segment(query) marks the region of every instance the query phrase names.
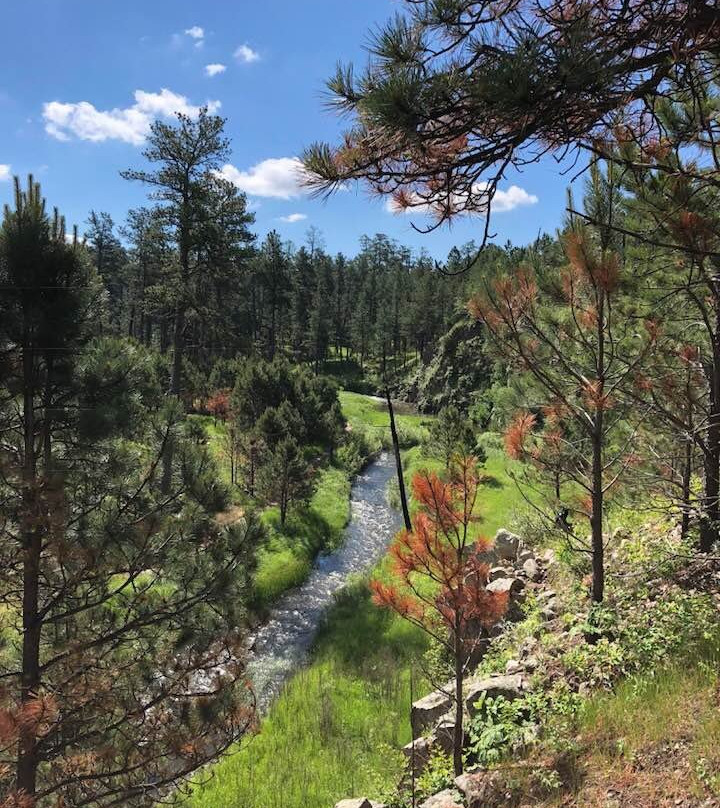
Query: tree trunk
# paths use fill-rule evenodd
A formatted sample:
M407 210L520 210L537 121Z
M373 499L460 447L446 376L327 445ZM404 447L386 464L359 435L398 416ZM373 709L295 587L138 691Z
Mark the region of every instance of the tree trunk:
M388 386L386 388L386 397L390 419L390 426L395 458L399 490L404 522L406 530L411 531L412 527L408 507L401 456L398 437L396 427L392 402Z
M462 650L462 639L456 630L455 647L455 722L453 738L453 759L454 773L457 778L463 773L463 748L464 744L463 709L463 688L464 656Z
M705 485L703 503L703 517L700 523L700 551L708 553L719 538L720 505L719 501L720 493L720 343L720 291L717 287L720 282L716 280L713 285L715 316L715 333L711 334L712 346L712 365L710 371L710 409L708 421L707 445L704 457Z
M603 526L603 463L602 440L603 421L602 412L599 412L596 419L596 425L593 437L592 501L591 529L592 567L592 600L596 603L602 603L604 595L604 549Z
M185 310L179 303L175 314L173 332L173 356L171 370L170 387L169 391L170 395L179 397L181 390L183 347L183 342L185 319ZM169 494L172 481L172 468L174 453L174 440L171 432L167 438L163 455L163 467L161 485L162 494Z
M20 525L23 547L23 591L22 614L23 632L22 645L21 704L25 705L37 696L41 682L40 671L40 650L41 628L39 617L40 564L42 549L42 534L39 526L37 465L35 441L34 394L34 351L29 347L30 335L26 334L23 356L23 431L24 453L22 510ZM16 777L16 789L32 798L35 794L39 759L37 738L32 724L20 723Z
M693 444L692 440L687 440L685 447L685 453L682 477L682 497L681 538L686 538L689 528L691 505L692 461L693 457Z

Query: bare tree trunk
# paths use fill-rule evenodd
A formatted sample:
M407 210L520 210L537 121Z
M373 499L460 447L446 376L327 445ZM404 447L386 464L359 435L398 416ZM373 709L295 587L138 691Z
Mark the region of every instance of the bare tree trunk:
M453 738L453 763L455 777L460 776L463 772L463 755L464 739L463 688L464 656L462 648L462 639L456 627L455 646L455 722Z
M39 617L40 564L42 549L42 534L39 526L37 465L35 441L34 353L30 345L30 336L26 333L23 354L23 433L24 453L22 511L20 523L24 554L23 560L22 645L21 702L23 706L35 698L38 694L41 681L40 670L40 651L41 625ZM19 733L16 781L16 789L32 799L35 795L39 760L37 737L32 723L27 724L21 723Z
M395 458L400 497L405 527L409 531L412 529L407 500L398 435L397 433L394 415L394 411L390 394L389 387L386 387L386 397L390 419L390 426Z
M602 434L603 423L602 412L598 412L593 439L592 497L591 533L592 561L592 600L596 603L602 602L604 597L604 549L603 526L603 467Z

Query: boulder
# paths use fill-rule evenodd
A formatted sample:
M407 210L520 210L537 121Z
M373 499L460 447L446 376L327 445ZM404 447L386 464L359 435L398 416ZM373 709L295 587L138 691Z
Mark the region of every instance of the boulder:
M517 562L521 564L530 559L535 559L535 555L533 551L528 548L523 548L519 550L517 557Z
M523 664L517 660L511 659L507 661L505 668L505 674L512 675L521 672L524 668Z
M503 592L508 593L511 597L519 595L525 587L524 583L521 579L514 577L506 577L504 578L499 578L489 583L486 588L491 592Z
M556 598L556 594L555 590L550 589L541 591L537 594L536 598L539 604L545 603Z
M387 808L384 804L372 801L364 797L359 798L347 799L341 801L336 804L335 808Z
M539 642L534 636L527 636L520 646L519 653L521 659L536 653Z
M440 690L431 693L412 704L411 715L411 726L414 739L422 735L424 730L432 725L452 707L452 700L448 694Z
M531 655L526 657L523 664L525 669L529 672L533 672L539 667L540 663L538 657L534 655Z
M495 566L490 569L488 575L488 581L491 582L504 577L508 576L508 568L500 566Z
M422 772L429 761L433 748L433 739L425 737L419 737L403 747L403 752L408 759L411 770L414 770L416 775Z
M482 772L478 773L465 773L456 778L454 782L456 787L462 795L468 808L498 808L506 803L506 789L499 773L495 772Z
M529 689L529 682L521 673L516 674L494 675L483 679L472 681L468 684L465 693L465 705L470 716L473 717L479 712L475 709L475 705L484 693L489 698L496 698L501 696L507 700L512 701L522 697Z
M447 789L443 791L431 796L421 803L420 808L462 808L458 793L452 789Z
M453 711L443 716L437 724L433 733L433 742L447 755L451 756L453 752L454 748L455 717Z
M520 541L519 537L504 528L502 528L497 531L493 544L493 549L498 558L512 561L516 561Z
M533 558L529 558L524 561L522 568L523 573L530 581L538 581L541 576L537 561Z

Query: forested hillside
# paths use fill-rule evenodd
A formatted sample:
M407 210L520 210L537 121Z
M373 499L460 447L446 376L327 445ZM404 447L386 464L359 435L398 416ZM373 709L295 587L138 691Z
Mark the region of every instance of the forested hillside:
M455 246L442 260L358 225L356 253L331 255L315 226L294 243L256 224L255 205L233 179L228 123L212 103L146 119L134 163L117 167L125 183L147 199L115 222L101 198L87 200L87 220L71 229L33 175L15 178L0 228L0 808L146 808L168 803L197 808L560 808L715 808L720 805L720 360L720 10L711 2L488 2L404 0L399 14L372 34L366 68L340 67L328 83L331 109L345 113L346 130L336 143L315 143L294 163L302 187L329 197L355 183L387 199L390 213L420 217L414 227L428 234L464 215L477 224L477 241ZM555 159L568 186L565 210L552 231L501 247L491 229L507 177ZM116 129L144 115L140 90L133 114L103 113ZM200 51L207 35L196 25L184 32ZM245 65L261 59L247 44L234 57ZM214 62L205 68L208 79L227 70Z

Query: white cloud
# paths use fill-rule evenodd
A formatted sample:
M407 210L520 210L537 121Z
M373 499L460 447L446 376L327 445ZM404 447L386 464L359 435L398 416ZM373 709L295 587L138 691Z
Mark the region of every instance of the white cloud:
M184 33L188 36L196 40L202 40L205 34L204 29L199 26L195 25L190 28L185 29Z
M307 215L300 213L292 213L292 214L285 216L280 217L280 221L291 224L299 222L308 219Z
M523 206L534 205L539 201L537 196L533 194L529 194L525 189L515 185L511 185L507 190L498 189L494 197L491 205L493 212L500 213L510 211L518 207Z
M539 201L537 196L516 185L511 185L506 190L500 189L496 191L491 204L492 213L501 213L511 211L518 207L533 205ZM402 207L393 198L388 198L385 204L386 211L395 214L433 214L432 204L421 204L419 195L414 196L419 204L408 207ZM482 186L478 185L473 188L478 195L482 193ZM483 212L479 209L478 214Z
M227 180L231 182L240 190L252 196L279 198L288 200L303 195L307 191L302 185L304 170L301 161L297 158L284 157L267 159L252 167L247 171L241 171L231 164L226 164L219 173Z
M227 68L224 64L217 63L213 63L205 66L204 70L207 76L212 77L225 72Z
M248 44L242 44L234 51L234 58L239 61L247 64L255 62L260 59L260 54L252 49Z
M11 177L11 164L0 164L0 181L9 181Z
M67 141L73 136L79 139L97 142L113 139L141 146L149 132L153 119L170 117L175 113L182 113L191 117L197 116L200 108L189 103L186 97L164 88L158 93L151 93L140 90L134 92L135 103L131 107L99 110L92 104L86 101L67 103L52 101L44 104L43 111L46 132L57 139ZM220 101L207 101L209 112L216 112L220 107Z

